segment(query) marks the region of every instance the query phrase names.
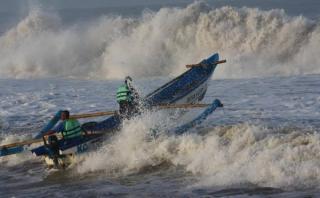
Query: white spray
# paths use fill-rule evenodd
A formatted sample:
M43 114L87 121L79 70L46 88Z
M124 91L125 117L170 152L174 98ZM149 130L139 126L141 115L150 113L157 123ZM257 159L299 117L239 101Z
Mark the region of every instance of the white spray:
M318 23L301 16L295 17L290 17L282 10L262 11L258 9L224 7L216 9L210 7L203 3L196 2L185 8L164 8L156 12L146 11L138 18L128 18L109 16L103 16L91 22L64 27L57 15L43 13L41 9L31 10L29 15L14 27L9 30L0 37L0 76L17 78L62 76L66 77L111 79L112 78L122 78L127 75L139 76L175 75L185 70L184 64L196 63L215 52L219 52L223 58L227 58L229 63L218 68L216 76L222 78L238 78L255 76L313 74L320 73L319 67L320 63L318 58L320 38L320 27Z
M159 114L147 116L127 122L122 130L111 140L104 145L98 152L94 152L87 156L84 161L77 166L77 171L81 174L94 171L102 171L109 175L125 175L143 172L144 168L158 166L164 163L175 165L194 174L200 181L194 186L229 186L243 184L253 184L263 186L287 188L302 188L317 187L320 183L320 135L315 131L304 132L298 129L284 127L280 128L269 128L261 125L241 124L231 126L215 127L203 135L194 133L178 136L163 133L154 140L150 134L151 129L163 118L161 126L171 122Z

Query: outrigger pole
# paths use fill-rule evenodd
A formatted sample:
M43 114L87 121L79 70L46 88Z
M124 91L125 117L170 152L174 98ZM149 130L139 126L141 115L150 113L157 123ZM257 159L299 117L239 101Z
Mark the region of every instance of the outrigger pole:
M10 149L16 147L22 147L20 146L30 145L34 143L38 143L43 141L42 136L40 139L40 137L36 139L34 139L18 142L12 143L0 146L0 157L3 156L5 156L9 148ZM209 104L161 104L156 106L157 108L162 109L185 108L201 108L206 107L211 105ZM117 112L115 111L106 111L104 112L100 112L88 113L80 114L70 115L70 118L78 119L83 118L98 117L100 116L113 115ZM19 152L18 150L15 152ZM21 149L20 153L22 151ZM14 154L16 153L11 153Z
M226 59L218 61L211 63L205 63L191 64L186 65L187 68L197 67L202 66L203 67L204 66L208 66L212 64L215 65L219 64L226 63Z

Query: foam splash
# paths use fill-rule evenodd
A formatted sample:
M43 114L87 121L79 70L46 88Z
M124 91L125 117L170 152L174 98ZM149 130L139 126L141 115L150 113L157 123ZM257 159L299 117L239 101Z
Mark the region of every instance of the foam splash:
M253 184L261 186L276 187L280 187L285 189L318 187L320 180L320 172L319 165L320 137L318 133L304 133L300 130L296 129L273 129L245 124L224 128L218 128L213 131L201 142L202 146L197 148L196 154L184 156L187 160L186 169L196 174L200 174L200 182L196 185L205 186L227 186L243 184Z
M258 125L240 124L232 126L216 127L204 135L194 134L190 134L179 136L170 136L163 134L157 139L149 139L150 126L146 120L142 121L136 120L127 125L120 133L100 150L91 154L85 158L83 163L77 166L77 171L82 174L87 172L96 171L103 171L109 175L126 175L143 171L145 167L151 167L159 165L163 163L169 163L176 166L184 167L186 171L193 173L200 181L193 186L229 186L245 184L252 184L261 186L278 187L286 189L317 187L320 183L320 135L316 132L303 132L299 129L281 128L270 128Z
M31 152L26 152L28 153L22 153L13 155L3 156L5 157L0 157L0 164L5 166L9 166L10 167L22 164L28 161L39 161L39 159L32 155ZM18 142L30 139L33 137L30 135L3 135L1 136L0 137L0 145L4 145L16 142Z
M319 23L300 16L296 17L290 17L282 10L274 10L264 11L252 8L242 8L224 7L216 9L198 1L185 8L164 8L156 12L146 11L138 18L124 18L120 16L103 16L91 22L64 27L56 14L46 14L39 9L31 10L29 15L18 24L0 37L0 76L16 78L59 76L66 77L111 79L112 78L122 78L127 75L138 77L144 76L175 75L185 70L184 64L196 63L214 52L218 52L224 57L228 59L228 63L217 70L217 76L221 78L237 78L257 76L276 75L315 74L320 72L319 68L320 63L317 57L319 53L320 29Z
M151 130L154 126L160 124L155 120L161 120L162 124L169 123L168 119L162 114L149 114L144 116L144 119L138 118L129 121L125 121L123 130L116 135L102 147L99 151L91 153L84 160L77 168L78 173L82 173L100 170L105 171L107 174L124 175L137 172L147 166L156 165L163 162L163 158L161 156L161 150L157 151L153 149L158 147L159 142L154 140Z

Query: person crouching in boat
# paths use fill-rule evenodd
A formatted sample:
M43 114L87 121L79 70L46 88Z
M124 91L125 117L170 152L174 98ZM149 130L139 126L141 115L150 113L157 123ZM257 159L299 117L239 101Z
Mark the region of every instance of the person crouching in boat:
M70 119L70 113L67 109L61 112L60 120L62 121L54 128L54 129L47 132L48 138L48 143L47 145L45 138L44 141L46 145L52 150L54 154L57 154L58 150L59 150L58 139L56 135L53 134L60 133L61 133L63 142L64 145L68 144L70 141L82 138L82 129L80 124L78 120L74 119Z
M78 120L76 119L70 118L70 112L67 110L65 110L61 112L61 116L60 118L62 122L49 132L50 134L55 133L59 133L60 131L64 140L68 140L77 137L81 137L82 135L82 131L81 126Z
M139 104L138 102L139 96L136 90L131 86L130 85L128 81L130 80L131 82L131 78L126 76L125 83L122 85L117 89L116 98L119 105L119 109L120 117L123 119L129 119L133 116L139 112L139 107L138 109Z
M46 146L48 150L50 158L52 158L56 167L59 167L58 159L60 155L59 152L59 146L61 146L61 144L66 145L78 140L82 137L82 133L83 131L80 124L78 120L70 118L70 112L66 110L65 110L61 112L61 116L60 118L62 122L56 126L53 130L51 130L47 133L48 137L47 141L43 136L44 143ZM61 133L63 138L59 141L57 136L55 134L57 133Z

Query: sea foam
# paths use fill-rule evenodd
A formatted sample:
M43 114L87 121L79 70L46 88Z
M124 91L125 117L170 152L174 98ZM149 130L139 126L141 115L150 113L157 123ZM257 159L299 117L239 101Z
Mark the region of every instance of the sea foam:
M97 151L92 153L85 157L83 162L78 164L76 169L79 174L101 171L110 176L124 176L132 174L142 174L146 168L158 167L164 164L170 164L193 174L199 180L190 187L234 186L246 184L287 189L318 187L320 180L320 137L318 131L286 127L271 127L258 124L241 123L229 126L206 127L206 132L196 133L190 132L179 136L163 133L164 128L157 138L150 138L150 130L157 122L159 115L148 115L148 116L127 122L122 130ZM170 119L160 124L170 123Z

